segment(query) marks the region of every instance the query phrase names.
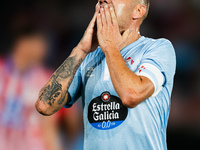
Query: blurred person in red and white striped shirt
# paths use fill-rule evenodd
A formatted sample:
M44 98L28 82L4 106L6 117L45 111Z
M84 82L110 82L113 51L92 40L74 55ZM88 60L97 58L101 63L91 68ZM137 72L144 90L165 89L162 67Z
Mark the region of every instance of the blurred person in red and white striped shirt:
M48 70L42 65L45 57L48 51L48 43L43 33L30 28L25 28L17 34L15 39L11 47L13 51L7 56L0 58L0 150L60 150L61 148L55 121L56 117L43 117L37 113L34 104L36 98L40 89L46 82L50 76L52 72Z

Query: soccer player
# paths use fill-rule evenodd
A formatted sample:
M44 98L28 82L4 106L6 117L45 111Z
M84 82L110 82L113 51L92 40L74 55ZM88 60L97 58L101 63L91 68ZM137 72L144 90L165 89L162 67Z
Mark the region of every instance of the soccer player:
M82 95L83 104L84 126L85 131L84 140L84 150L90 150L96 149L103 150L111 149L114 150L162 150L167 149L166 140L166 130L170 107L170 97L172 90L175 71L175 53L172 44L166 39L154 39L141 36L139 30L142 23L147 15L149 7L149 0L99 0L94 16L85 32L84 36L79 43L73 50L70 55L56 71L41 90L36 105L37 110L44 115L50 115L56 112L63 106L67 108L73 105L78 98ZM95 51L95 37L96 32L99 45ZM97 26L97 33L95 30L95 22Z

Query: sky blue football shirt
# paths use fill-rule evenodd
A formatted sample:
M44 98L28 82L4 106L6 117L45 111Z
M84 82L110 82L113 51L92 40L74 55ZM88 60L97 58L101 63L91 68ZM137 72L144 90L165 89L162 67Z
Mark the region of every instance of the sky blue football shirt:
M142 36L141 38L121 50L121 54L130 70L139 75L148 77L153 83L155 87L154 94L136 107L134 108L126 108L122 103L113 86L108 69L105 56L100 47L95 51L87 55L87 56L77 71L71 85L70 84L69 92L72 100L65 105L66 108L72 106L79 97L82 96L83 106L84 130L84 149L87 150L167 150L166 139L166 131L170 108L170 98L172 90L175 71L176 61L174 49L170 41L163 39L158 39L156 40Z

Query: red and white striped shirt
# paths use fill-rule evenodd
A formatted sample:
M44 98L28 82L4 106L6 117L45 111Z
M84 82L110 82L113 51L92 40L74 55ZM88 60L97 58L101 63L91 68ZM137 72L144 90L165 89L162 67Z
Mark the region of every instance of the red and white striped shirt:
M11 59L2 59L1 57L0 62L0 150L46 150L44 139L41 129L41 117L39 113L35 110L34 104L37 99L39 91L41 88L47 81L51 74L51 72L46 70L41 67L34 67L23 73L19 72L15 67Z

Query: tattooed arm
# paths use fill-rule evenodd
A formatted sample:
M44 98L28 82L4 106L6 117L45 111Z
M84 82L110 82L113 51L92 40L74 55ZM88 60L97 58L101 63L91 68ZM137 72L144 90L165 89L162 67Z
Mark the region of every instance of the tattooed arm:
M38 112L44 115L51 115L58 111L61 108L67 103L69 95L68 90L71 83L78 68L88 53L95 50L98 45L96 38L95 33L96 35L95 28L95 23L98 10L96 8L96 11L88 27L85 32L84 36L83 37L77 46L75 47L70 55L63 63L54 73L46 84L41 90L39 94L39 97L35 104L35 106Z
M71 54L63 63L54 73L46 84L41 90L39 94L39 97L36 103L36 108L38 111L39 112L44 115L50 115L54 113L64 106L66 104L68 97L68 89L78 68L87 54L80 50L79 50L76 48L75 47Z

